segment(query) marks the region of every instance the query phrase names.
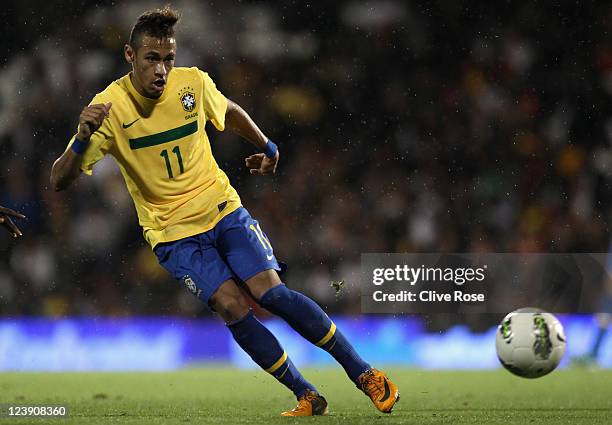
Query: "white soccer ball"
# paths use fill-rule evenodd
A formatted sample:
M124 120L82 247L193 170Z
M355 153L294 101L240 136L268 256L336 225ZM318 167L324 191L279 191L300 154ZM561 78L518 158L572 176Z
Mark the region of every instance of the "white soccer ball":
M535 308L523 308L508 314L499 325L496 335L496 349L499 360L506 369L516 375L527 378L537 378L548 374L558 366L565 352L566 340L562 325L554 315Z

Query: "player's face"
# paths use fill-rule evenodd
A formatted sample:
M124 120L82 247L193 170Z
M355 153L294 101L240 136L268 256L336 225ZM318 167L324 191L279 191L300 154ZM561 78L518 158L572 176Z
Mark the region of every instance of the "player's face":
M142 94L147 97L156 98L160 97L166 86L169 74L174 65L176 53L176 42L174 38L165 38L159 39L144 34L141 43L137 50L133 50L130 46L126 46L125 52L127 60L133 64L133 83L136 89Z

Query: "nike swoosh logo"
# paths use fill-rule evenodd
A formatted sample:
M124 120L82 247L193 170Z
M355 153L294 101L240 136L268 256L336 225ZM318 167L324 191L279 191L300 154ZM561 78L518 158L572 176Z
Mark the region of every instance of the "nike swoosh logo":
M128 124L122 123L123 128L126 129L133 125L134 123L140 119L141 118L138 118L132 122Z
M267 253L266 256L268 260L272 260L274 257L274 255L272 254L268 255Z
M384 379L384 382L385 392L383 396L379 401L379 402L383 402L389 398L390 396L390 389L388 383L386 379Z

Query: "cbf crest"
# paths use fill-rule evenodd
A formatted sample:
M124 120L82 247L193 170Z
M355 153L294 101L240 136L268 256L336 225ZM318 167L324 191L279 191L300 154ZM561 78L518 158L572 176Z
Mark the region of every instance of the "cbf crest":
M182 89L179 93L180 102L183 108L186 112L190 112L194 110L196 106L196 102L195 91L192 87L187 86Z
M188 275L184 275L182 279L183 283L189 291L198 297L199 297L202 291L201 289L198 289L195 283L192 278Z

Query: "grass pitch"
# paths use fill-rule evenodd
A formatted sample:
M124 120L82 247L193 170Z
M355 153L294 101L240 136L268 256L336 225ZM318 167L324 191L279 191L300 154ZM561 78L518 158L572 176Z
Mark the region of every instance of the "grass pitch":
M68 405L70 419L0 418L0 423L15 424L232 424L254 423L277 424L313 423L330 424L505 424L612 424L612 371L561 370L536 380L527 380L513 376L504 371L469 372L427 371L386 368L386 372L400 387L401 399L391 415L384 415L375 410L370 401L349 382L341 369L303 370L304 374L327 399L330 405L330 416L311 418L281 418L279 412L295 407L296 402L292 395L266 373L258 371L244 371L224 367L215 368L189 369L167 373L0 373L0 403L15 405Z

